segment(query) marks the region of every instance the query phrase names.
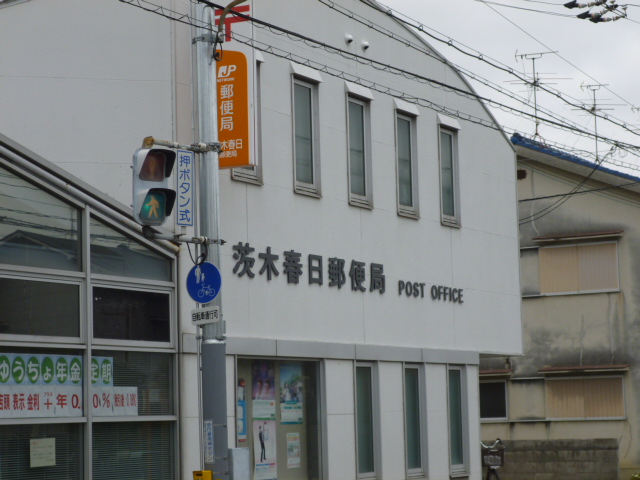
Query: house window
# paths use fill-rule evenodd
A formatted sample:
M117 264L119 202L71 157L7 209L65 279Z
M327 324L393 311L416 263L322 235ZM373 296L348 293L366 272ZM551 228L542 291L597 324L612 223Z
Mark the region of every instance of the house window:
M465 377L463 367L450 366L448 370L448 396L449 418L449 440L450 462L450 472L452 476L462 476L468 474L468 435L466 407L466 398Z
M255 132L255 148L252 154L256 156L253 166L235 168L231 170L231 179L241 181L257 185L263 185L262 162L262 95L261 70L264 60L260 54L258 58L259 52L256 52L255 76L254 80L255 88L255 111L253 128Z
M424 429L424 392L421 370L420 366L412 366L406 365L404 371L405 422L406 463L407 467L407 472L409 476L424 476L425 468L424 441L426 437Z
M480 404L480 415L481 419L507 419L507 404L506 381L500 381L498 382L483 382L479 384Z
M582 293L619 290L618 273L617 242L595 244L561 246L539 248L540 282L540 293Z
M441 127L440 132L440 172L441 194L441 217L442 223L447 225L458 226L460 223L458 189L457 132L453 130Z
M397 208L400 215L416 218L418 213L417 196L417 166L415 150L415 118L397 113L396 118L396 146L397 168Z
M372 364L356 364L356 423L358 478L371 478L376 477L377 466L377 459L379 452L377 435L378 431L375 401L376 386L374 376L374 369Z
M623 378L619 377L606 377L551 379L547 379L545 383L547 418L552 419L598 419L613 418L617 419L625 417Z
M318 124L317 112L318 108L317 89L317 84L310 83L294 77L293 86L294 166L295 178L295 192L320 196Z
M369 103L352 97L348 97L348 108L347 112L348 120L348 143L350 204L363 207L372 207L371 183L370 132Z

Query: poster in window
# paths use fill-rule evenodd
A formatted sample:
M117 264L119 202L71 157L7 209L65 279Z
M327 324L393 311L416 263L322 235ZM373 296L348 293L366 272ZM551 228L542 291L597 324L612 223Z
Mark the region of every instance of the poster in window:
M277 461L276 438L276 422L271 420L253 420L254 452L254 463L255 467L254 476L254 480L277 480Z
M300 438L299 433L287 433L287 468L300 468Z
M247 434L246 402L245 391L246 393L245 383L245 379L238 379L237 396L237 434L238 442L246 442Z
M270 420L275 420L276 415L275 402L275 367L273 361L260 360L252 361L252 398L253 402L252 407L253 415L253 419Z
M284 364L280 366L280 398L281 420L281 424L303 424L303 387L302 366L299 364Z

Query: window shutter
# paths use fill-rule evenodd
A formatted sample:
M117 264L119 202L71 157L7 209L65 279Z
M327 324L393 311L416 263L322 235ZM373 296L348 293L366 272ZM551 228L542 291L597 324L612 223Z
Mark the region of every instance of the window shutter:
M615 243L606 243L608 244L584 245L578 247L579 271L579 291L593 291L618 288L617 250Z
M574 245L570 247L548 248L540 249L540 293L577 292L579 288L578 275L578 264L577 249Z

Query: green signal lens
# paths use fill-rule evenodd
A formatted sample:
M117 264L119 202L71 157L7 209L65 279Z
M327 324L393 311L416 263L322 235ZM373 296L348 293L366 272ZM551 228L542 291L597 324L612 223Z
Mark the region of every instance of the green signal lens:
M161 225L164 223L166 216L166 209L167 197L164 192L151 190L146 195L142 204L139 214L140 219L150 225Z

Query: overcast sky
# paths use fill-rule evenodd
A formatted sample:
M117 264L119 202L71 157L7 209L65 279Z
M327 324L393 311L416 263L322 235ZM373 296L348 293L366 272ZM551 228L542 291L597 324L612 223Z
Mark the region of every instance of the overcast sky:
M585 85L606 84L596 91L597 105L604 109L600 114L607 114L637 130L635 134L601 119L597 120L598 133L616 140L640 146L640 112L631 108L640 104L640 4L630 4L627 10L628 18L612 22L594 23L574 17L587 9L568 9L563 6L564 1L543 0L496 0L490 3L479 0L381 0L382 3L464 45L469 52L475 50L515 70L531 75L532 62L515 56L553 51L558 54L545 54L536 60L536 71L540 73L541 82L561 92L568 99L591 105L594 92ZM458 53L451 47L428 38L428 42L453 62L521 96L533 98L530 90L520 83L512 83L516 78L481 61ZM593 116L569 106L540 90L537 95L538 104L575 123L592 131L594 127ZM595 153L595 142L544 124L538 130L544 140ZM535 133L534 121L498 111L493 112L508 132L519 131L531 136ZM478 93L496 100L526 109L510 100L502 94L472 82ZM635 155L615 153L606 157L607 166L612 167L608 160L616 160L640 166L640 149ZM600 157L610 152L610 146L599 142L598 149ZM522 9L552 12L556 16ZM628 172L640 176L640 171ZM498 4L519 7L510 8ZM597 6L591 11L600 11Z

